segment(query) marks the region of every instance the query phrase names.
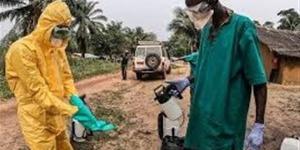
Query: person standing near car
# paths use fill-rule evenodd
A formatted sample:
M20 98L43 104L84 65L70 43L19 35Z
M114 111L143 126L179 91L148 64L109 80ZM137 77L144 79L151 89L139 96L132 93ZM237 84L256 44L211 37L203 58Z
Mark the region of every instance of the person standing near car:
M130 57L129 52L127 49L123 55L122 54L121 67L122 79L125 80L127 80L127 70L128 64Z

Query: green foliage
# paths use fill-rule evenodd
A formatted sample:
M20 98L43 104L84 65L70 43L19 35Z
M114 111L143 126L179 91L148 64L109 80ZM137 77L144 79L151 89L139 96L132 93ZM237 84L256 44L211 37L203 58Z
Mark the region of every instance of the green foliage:
M10 7L22 5L26 4L22 1L24 0L1 0L0 2L0 6L5 7Z
M148 33L145 32L142 27L137 27L132 29L128 27L125 27L124 30L126 38L126 45L127 49L134 53L136 46L138 45L138 41L156 41L157 39L156 34L150 32Z
M9 89L5 78L5 72L4 74L5 68L5 53L6 55L7 48L0 46L0 99L3 98L8 98L12 96L12 94Z
M199 38L199 31L196 30L193 24L190 20L188 16L184 11L184 10L180 8L176 8L174 11L175 17L171 22L168 27L169 31L172 31L172 34L167 44L167 48L171 55L174 56L179 57L187 54L191 52L190 50L192 46L193 45L198 42Z
M173 32L173 34L178 35L183 35L189 40L191 47L194 43L198 42L198 37L199 33L191 21L188 16L182 8L176 8L174 11L175 18L173 19L169 25L168 30Z
M0 71L3 72L4 72L4 71L5 63L4 65L5 58L6 48L1 46L0 47Z
M121 22L116 22L112 21L111 23L107 24L107 28L103 28L102 33L100 33L97 37L97 35L92 38L95 38L91 41L93 46L94 44L95 46L96 49L94 50L96 54L101 54L110 55L110 56L122 53L123 50L125 46L126 40L125 33L124 35L123 27ZM97 39L100 37L102 39Z
M141 27L137 27L133 29L132 29L128 27L123 27L123 26L122 22L117 22L111 21L113 22L108 23L105 28L102 28L102 32L101 32L96 35L92 36L92 38L90 41L89 46L90 44L90 49L97 55L107 55L111 56L123 54L124 50L129 50L134 53L136 47L138 43L138 41L145 40L156 40L156 35L153 33L148 33L144 31Z
M102 10L95 7L99 2L94 1L80 0L65 0L69 7L72 14L75 18L74 24L72 26L74 30L76 39L76 45L74 48L74 42L72 46L71 44L73 50L77 50L79 49L82 53L83 58L88 48L88 44L87 43L90 39L91 34L99 32L99 27L103 27L102 21L106 21L106 17L102 15ZM13 28L8 37L17 35L18 37L26 35L32 31L36 25L39 17L43 9L53 0L45 0L41 1L29 0L29 4L27 0L0 0L0 6L7 8L9 9L0 13L0 21L4 20L9 19L16 22ZM15 40L6 39L9 41L13 41ZM13 31L17 30L17 34Z
M0 12L0 21L10 19L11 21L15 21L15 26L19 27L18 28L18 34L19 36L23 36L31 32L34 28L37 23L37 21L43 9L52 0L46 0L40 1L32 0L26 1L28 0L3 0L1 1L0 2L0 6L1 6L8 9L7 10L2 12ZM11 29L15 31L15 28Z
M169 41L166 46L171 56L180 57L188 54L192 51L190 51L191 47L190 43L189 38L188 39L185 35L179 34L175 34L170 37Z
M107 20L107 18L101 14L104 12L100 9L96 8L96 6L100 3L96 1L78 0L76 1L75 1L69 5L73 16L76 18L72 26L75 32L78 48L82 54L82 57L85 57L85 53L89 50L89 43L88 43L93 35L95 35L100 32L100 28L103 28L104 26L102 22Z
M78 0L64 0L69 7L72 14L75 18L75 20L72 24L73 34L68 46L67 51L72 52L81 52L83 58L86 52L94 52L99 55L118 55L122 53L125 48L133 52L139 40L156 40L156 35L153 33L145 33L143 29L139 27L132 29L127 27L123 27L121 22L112 22L104 26L103 22L104 22L108 19L103 15L103 11L96 6L100 3L98 1ZM7 8L5 12L0 12L0 21L8 19L15 21L15 24L13 28L5 38L4 43L6 45L31 32L35 26L42 11L52 0L34 1L36 0L0 0L0 6Z
M6 99L12 97L13 95L10 91L5 78L4 73L3 71L0 71L0 101L2 97L3 98Z
M300 23L300 16L297 11L295 11L292 7L291 9L285 10L280 11L277 15L281 17L280 21L279 19L280 26L279 24L278 29L292 30L293 31L297 29L297 27Z
M115 71L119 68L119 65L114 63L109 62L95 59L89 59L75 58L71 58L74 59L70 61L70 65L73 73L73 76L75 80L76 81L90 77L97 75L109 73L111 73Z

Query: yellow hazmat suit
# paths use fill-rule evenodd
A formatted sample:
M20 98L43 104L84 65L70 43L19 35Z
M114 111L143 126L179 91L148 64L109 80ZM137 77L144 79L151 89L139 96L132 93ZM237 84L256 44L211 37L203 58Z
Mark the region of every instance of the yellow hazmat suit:
M31 150L68 150L72 149L66 131L67 116L69 117L76 113L78 109L68 103L69 96L76 93L76 91L67 59L65 53L65 49L67 45L67 41L65 41L64 46L60 48L54 48L50 42L51 35L53 28L59 25L69 25L71 20L71 15L67 5L60 0L57 0L48 5L40 17L36 29L29 35L12 44L6 56L6 77L10 87L16 97L18 110L17 112L20 125L26 142Z

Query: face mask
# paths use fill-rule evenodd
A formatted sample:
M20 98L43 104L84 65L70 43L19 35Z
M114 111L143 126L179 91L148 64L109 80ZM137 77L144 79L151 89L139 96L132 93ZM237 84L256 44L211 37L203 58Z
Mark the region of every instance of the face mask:
M209 4L205 2L202 2L197 5L189 8L187 8L186 12L191 21L193 22L196 29L199 30L201 29L208 23L212 16L214 12Z
M66 40L67 41L71 36L71 31L69 27L63 26L57 26L53 29L52 34L51 41L50 41L52 46L56 48L59 48L64 46Z
M65 42L61 39L53 38L51 38L51 42L50 40L52 46L56 48L58 48L63 47L64 43Z

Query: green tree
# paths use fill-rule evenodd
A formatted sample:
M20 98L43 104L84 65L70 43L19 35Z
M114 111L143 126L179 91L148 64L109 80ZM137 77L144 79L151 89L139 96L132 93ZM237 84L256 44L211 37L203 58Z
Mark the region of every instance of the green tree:
M118 55L122 53L123 49L125 48L126 38L124 32L124 30L122 26L122 22L117 22L111 21L111 22L107 24L105 28L102 29L102 32L99 32L99 33L92 36L92 40L90 41L90 45L93 45L93 49L96 55L107 55L111 57L109 58L113 58L114 55Z
M141 27L131 28L127 27L123 27L123 26L122 22L116 22L112 21L105 26L107 27L102 28L100 33L96 35L92 36L92 40L90 40L90 45L94 48L92 48L95 54L98 55L109 55L111 59L114 56L118 56L124 52L124 50L129 50L132 52L134 52L137 45L138 45L138 41L146 40L147 41L152 41L156 40L156 35L153 33L149 32L145 32L143 28Z
M166 45L166 47L171 56L179 57L182 56L186 55L190 53L190 39L185 36L181 34L178 35L174 34L170 37L170 38Z
M41 13L42 13L42 9L50 2L53 0L38 0L40 1L34 0L0 0L0 6L5 8L8 10L1 12L0 13L0 21L6 20L9 19L17 24L18 25L14 27L19 27L20 32L19 30L20 36L21 36L25 35L31 32L34 28Z
M137 27L133 29L130 28L126 26L124 30L127 42L127 46L126 44L127 49L131 51L132 52L134 52L137 45L138 45L138 41L156 41L157 39L156 35L155 34L150 32L151 33L146 33L142 27Z
M102 16L103 12L101 9L95 7L99 4L99 2L93 1L82 0L78 1L77 2L70 6L73 15L76 18L74 23L73 26L76 31L76 36L78 47L82 55L82 57L85 57L85 54L89 48L88 43L88 42L91 38L91 36L100 32L99 28L103 28L104 26L102 22L107 20L107 19L103 14Z
M270 21L266 21L263 25L263 27L270 28L274 28L275 23L274 25L274 23Z
M196 28L195 28L193 23L191 21L188 16L183 9L179 8L176 8L174 11L175 17L171 22L169 25L168 30L173 32L173 33L177 35L182 34L188 38L189 40L189 44L191 45L198 41L198 37L199 33Z
M300 23L300 17L297 11L295 11L292 7L291 9L283 10L280 11L277 15L281 17L280 21L279 19L279 24L278 29L292 30L292 31L296 30L296 28Z
M16 22L13 28L5 38L8 42L11 39L17 39L16 36L21 37L29 33L33 30L37 23L39 17L43 9L53 0L0 0L0 6L9 9L0 13L0 21L8 19ZM106 21L106 17L102 15L102 10L96 8L97 2L93 1L87 2L87 0L65 0L69 7L72 14L75 18L75 21L73 25L75 32L76 40L78 49L80 49L83 57L87 50L88 49L87 42L90 38L90 35L98 32L99 27L103 26L102 21ZM73 39L72 43L75 44Z

